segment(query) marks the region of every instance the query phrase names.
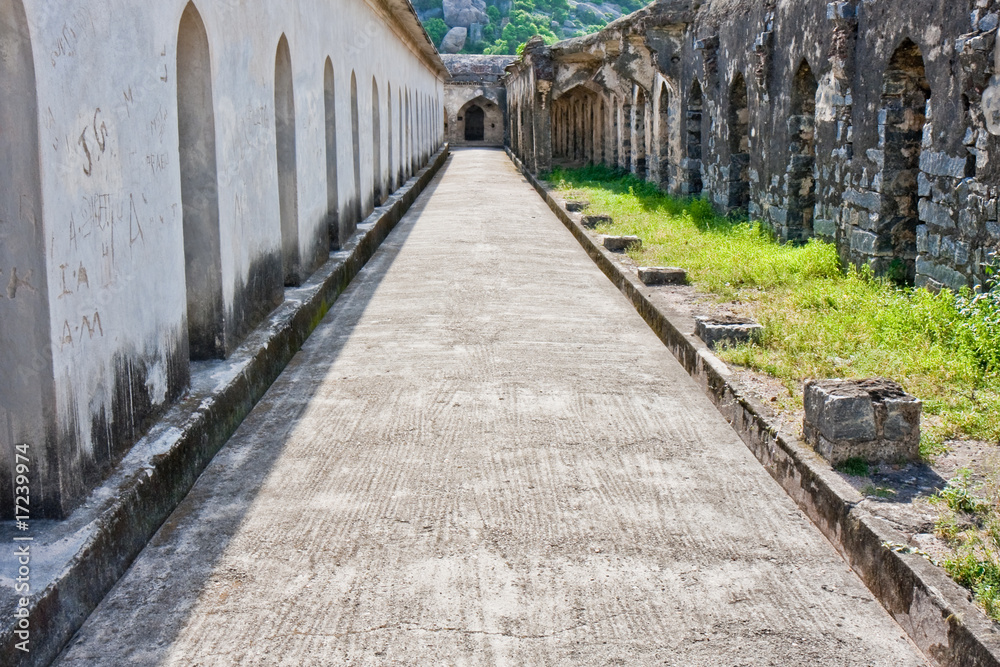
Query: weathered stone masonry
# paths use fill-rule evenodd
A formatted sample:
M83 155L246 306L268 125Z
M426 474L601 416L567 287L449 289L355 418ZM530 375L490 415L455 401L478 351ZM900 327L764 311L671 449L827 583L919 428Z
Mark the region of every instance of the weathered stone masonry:
M796 242L816 237L835 241L843 260L919 286L957 288L983 281L983 267L1000 245L997 204L1000 179L1000 69L996 40L1000 3L995 0L896 0L828 2L801 0L672 0L656 2L595 34L546 46L536 39L507 74L511 150L538 172L557 164L602 163L621 167L678 195L706 195L720 210L741 210L768 223L781 239Z
M443 140L443 85L448 73L406 0L286 1L165 0L161 2L0 0L0 369L0 514L13 516L14 444L30 445L31 518L64 516L99 482L188 386L191 366L228 356L283 298L285 286L302 284L354 231L358 223L427 161Z

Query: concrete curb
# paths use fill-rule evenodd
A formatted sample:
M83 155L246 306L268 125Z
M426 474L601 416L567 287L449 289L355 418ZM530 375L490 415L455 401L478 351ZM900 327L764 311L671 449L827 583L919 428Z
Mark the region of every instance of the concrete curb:
M450 150L445 144L421 170L362 222L343 249L335 253L302 287L286 290L286 300L256 329L228 360L193 365L191 388L126 456L108 480L65 520L33 523L31 584L36 593L29 608L30 654L17 650L12 602L1 600L0 665L44 665L53 660L125 571L170 513L180 503L211 459L221 448L339 297L445 162ZM9 553L5 564L15 562Z
M648 324L710 398L765 468L839 551L871 591L926 655L942 666L1000 666L1000 630L970 599L970 595L941 569L919 555L897 551L892 547L906 544L906 538L881 519L858 506L864 498L834 472L831 467L796 436L773 427L766 409L749 395L733 378L727 366L690 332L677 315L659 309L644 294L645 287L634 276L624 273L610 253L596 243L550 191L537 180L507 148L509 157L610 280L621 290Z

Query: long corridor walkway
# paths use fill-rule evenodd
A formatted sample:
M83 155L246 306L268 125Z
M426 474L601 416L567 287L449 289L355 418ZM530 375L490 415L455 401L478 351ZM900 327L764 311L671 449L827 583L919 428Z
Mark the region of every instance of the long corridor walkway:
M656 337L499 150L456 150L441 172L344 295L61 657L65 665L646 665L923 665L924 659L829 544L768 475Z

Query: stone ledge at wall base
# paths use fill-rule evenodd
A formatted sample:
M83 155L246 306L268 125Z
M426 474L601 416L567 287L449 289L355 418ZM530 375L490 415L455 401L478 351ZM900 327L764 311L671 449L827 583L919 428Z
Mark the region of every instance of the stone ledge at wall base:
M947 667L1000 667L1000 629L970 599L969 592L951 580L943 570L906 547L906 537L887 522L863 507L864 497L833 470L831 466L789 430L783 430L768 408L749 394L733 376L732 371L693 335L693 325L690 320L654 303L642 283L616 263L616 257L598 245L582 226L576 223L552 193L507 149L508 155L554 213L561 220L608 278L614 283L712 401L775 481L780 484L802 511L819 528L918 647L940 665Z
M613 252L625 252L631 249L639 249L643 243L639 237L630 235L620 236L606 235L602 237L602 243L604 247Z
M720 344L736 345L750 342L759 343L763 332L763 326L749 319L731 317L727 318L698 316L695 319L695 335L703 341L710 349L714 349Z
M687 275L684 269L676 267L638 267L637 274L641 282L647 286L662 285L684 285L687 281Z
M447 159L449 146L444 145L422 169L361 223L352 237L300 287L286 289L284 303L253 331L228 360L193 363L191 388L117 465L110 477L64 520L31 523L31 538L31 595L28 617L31 641L29 654L15 649L14 595L11 587L0 583L0 667L49 665L188 492L201 473L308 337ZM0 549L0 573L17 572L13 547ZM14 522L0 522L0 542L13 546Z
M600 215L586 215L582 216L581 223L583 226L589 229L593 229L602 224L612 224L613 220L610 215L602 214Z
M919 460L920 426L922 404L920 400L908 394L896 383L884 378L858 380L831 379L823 380L806 380L804 388L805 417L802 427L806 442L834 466L853 458L861 458L870 463L914 461Z

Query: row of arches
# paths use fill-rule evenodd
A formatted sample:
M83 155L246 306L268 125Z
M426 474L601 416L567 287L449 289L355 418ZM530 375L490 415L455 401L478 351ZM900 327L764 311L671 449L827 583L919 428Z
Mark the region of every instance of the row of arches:
M327 250L337 248L355 231L357 224L426 162L440 137L434 120L441 118L433 97L386 85L383 94L375 77L371 79L370 110L371 144L362 141L357 72L350 73L351 181L342 185L338 167L336 87L333 60L327 56L324 65L323 89L327 210L325 233L319 235L312 257L303 256L298 199L295 98L292 61L287 37L280 36L275 55L274 84L275 163L277 175L281 241L281 270L285 286L299 285L326 257ZM188 4L179 23L177 58L177 98L189 341L192 359L223 357L228 350L223 302L215 125L209 40L204 23L194 3ZM371 190L363 193L362 151L371 149ZM353 193L346 205L338 200L343 189Z
M701 83L695 78L687 89L683 104L678 104L673 83L658 75L651 90L636 83L623 93L581 84L554 96L549 114L552 158L556 164L571 165L601 163L624 169L667 190L690 196L700 194L706 182L706 157L714 170L709 180L716 202L730 210L753 210L751 176L755 142L752 121L753 92L742 72L736 70L730 78L718 116L725 128L724 140L715 144L715 155L704 155L705 100ZM867 260L884 272L892 262L907 282L913 280L919 210L918 179L923 138L931 93L920 48L909 38L902 41L888 61L881 90L878 140L879 172L872 185L880 203L877 220L864 230L875 235ZM786 119L788 140L787 163L780 180L779 204L767 193L770 183L760 183L760 198L770 197L770 211L775 211L772 221L783 240L801 242L813 236L819 201L817 190L817 99L820 94L819 81L807 59L802 59L791 75ZM523 139L534 128L517 104L513 108L512 139L531 148L535 142Z
M887 274L899 282L912 283L915 277L916 243L920 199L919 186L920 160L931 92L921 51L916 43L906 37L890 56L884 74L878 108L878 172L871 187L879 203L878 211L866 210L861 215L868 221L857 234L871 235L870 240L847 241L859 262L870 263L878 273ZM803 58L795 70L790 83L789 107L787 119L788 161L785 177L781 219L773 224L782 240L800 242L813 236L819 202L817 192L817 103L819 83L808 61ZM749 90L742 74L736 73L730 86L728 108L729 148L728 206L732 209L748 209L751 197L749 173L751 156ZM841 139L849 144L849 136Z
M638 85L620 99L614 94L607 96L583 86L577 86L553 100L551 116L552 148L553 159L562 164L603 164L630 171L643 180L655 180L665 189L673 187L671 142L672 126L672 95L666 81L661 81L657 87L657 96L651 101L646 91ZM696 160L700 162L700 127L690 135L696 139L696 145L689 146L689 150L698 154ZM700 192L700 166L696 166L693 180Z

